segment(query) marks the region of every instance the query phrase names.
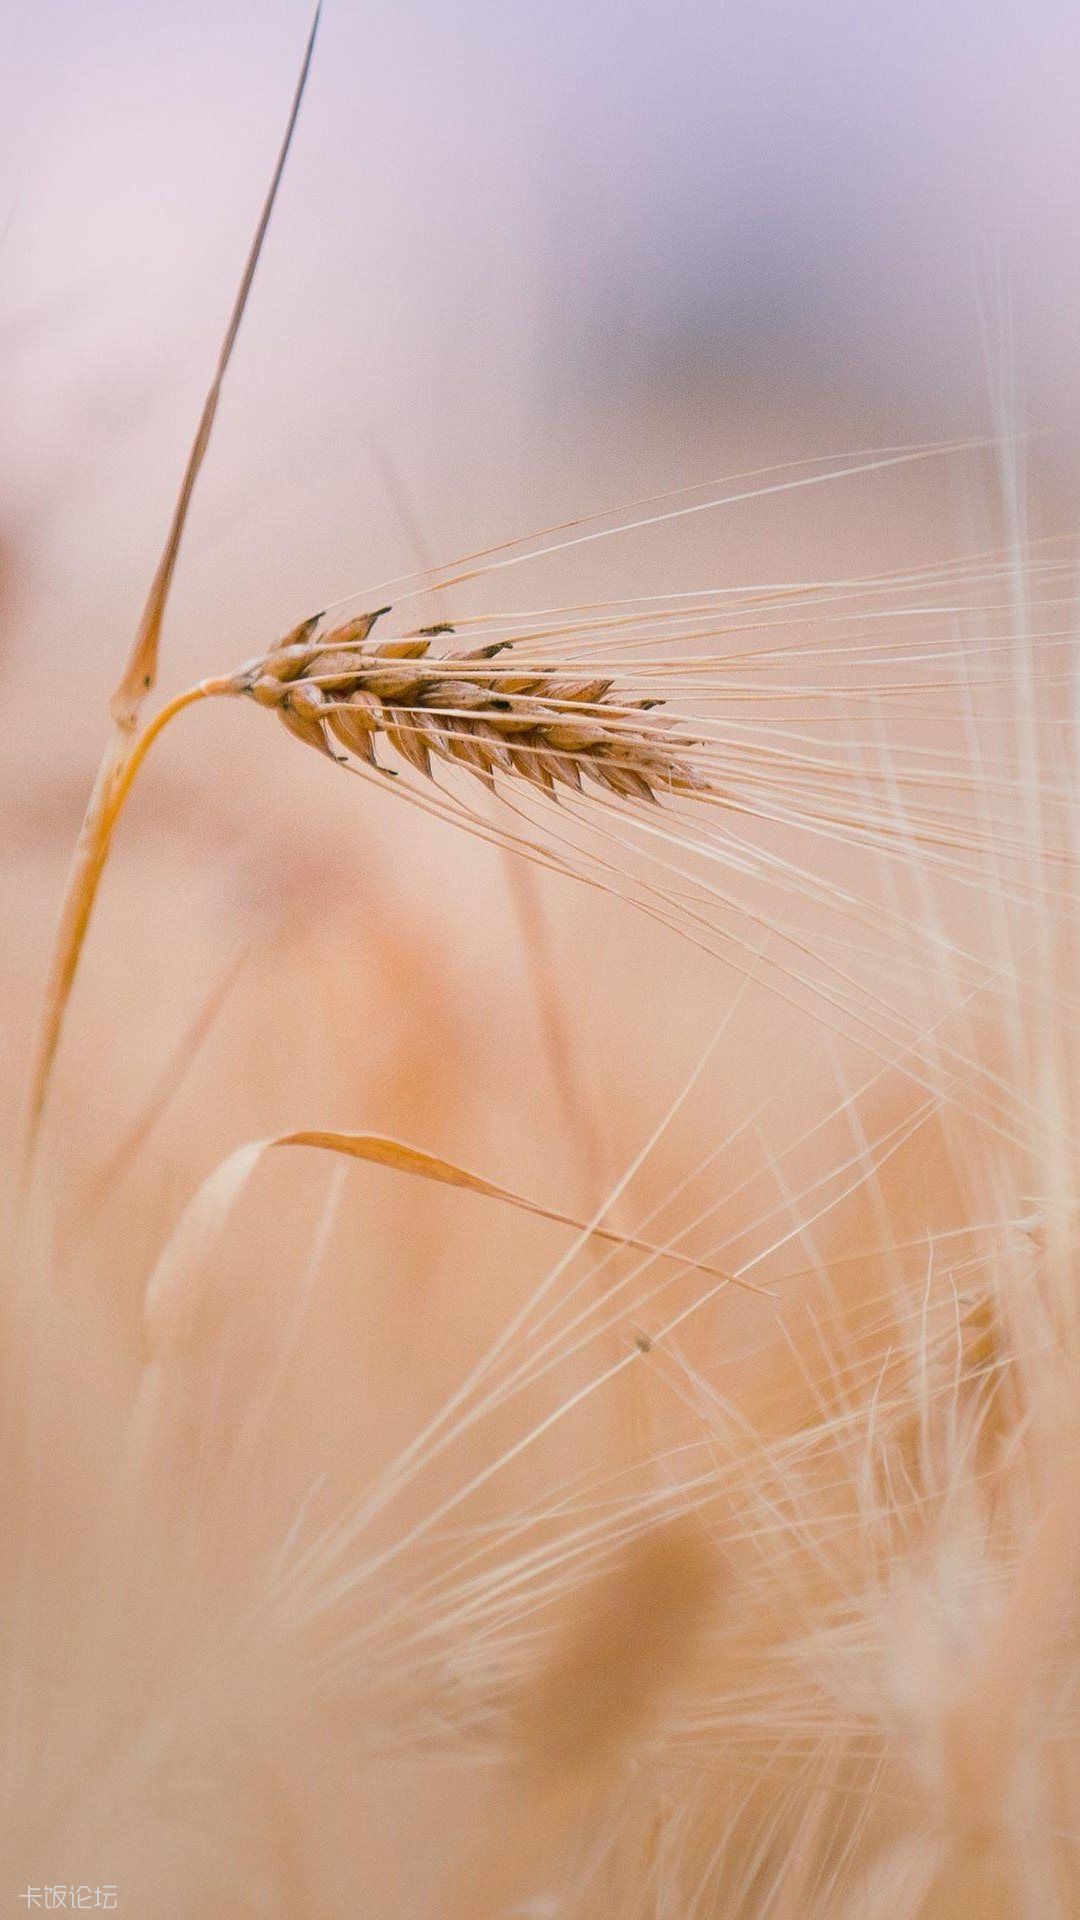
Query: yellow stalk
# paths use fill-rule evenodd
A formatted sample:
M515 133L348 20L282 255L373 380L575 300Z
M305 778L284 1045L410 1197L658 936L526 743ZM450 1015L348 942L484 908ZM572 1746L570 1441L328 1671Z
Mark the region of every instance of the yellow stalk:
M114 831L136 778L152 745L173 717L203 698L236 690L227 677L202 681L170 700L132 742L117 734L105 756L92 792L71 865L52 954L32 1072L22 1164L21 1189L27 1189L66 1012L102 876L110 854Z

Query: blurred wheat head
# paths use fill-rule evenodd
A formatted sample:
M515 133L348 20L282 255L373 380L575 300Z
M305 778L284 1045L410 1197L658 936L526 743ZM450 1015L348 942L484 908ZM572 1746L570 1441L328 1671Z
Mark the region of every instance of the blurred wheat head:
M0 1607L0 1832L7 1885L113 1883L131 1913L651 1920L1070 1915L1080 1910L1080 1572L1076 1152L1080 1115L1074 613L1069 553L1028 542L1013 498L1002 538L907 572L470 615L385 639L373 612L305 621L240 669L225 662L139 729L188 506L274 196L271 192L116 714L62 915L31 1098L31 1170L6 1247L4 1449L9 1541ZM571 877L611 938L671 965L677 937L709 965L691 1064L678 1085L661 1053L640 1088L626 1071L666 1014L666 975L611 1022L606 1101L581 1068L564 1014L580 981L544 945L551 894L518 896L540 1044L502 1090L474 1073L475 1032L448 993L454 940L411 935L390 882L350 916L332 857L295 918L258 923L107 1153L44 1097L115 831L151 745L207 696L248 696L329 759L383 790L450 830L528 862L531 886ZM453 1101L490 1112L487 1148L545 1104L589 1191L540 1202L552 1163L500 1181L370 1124L357 1088L434 1132L465 1133ZM570 543L780 490L842 482L943 451L911 447L733 483L613 526L585 524L431 571L389 607ZM274 1067L287 1122L236 1132L252 1084ZM379 1023L356 1013L357 951L378 976ZM386 1055L365 1077L333 1077L343 1051L371 1066L374 1024ZM322 1067L305 1078L305 1019L328 1035ZM404 1174L418 1197L395 1213L381 1186ZM294 1102L332 1096L345 1113L296 1113ZM332 1168L322 1192L291 1163Z

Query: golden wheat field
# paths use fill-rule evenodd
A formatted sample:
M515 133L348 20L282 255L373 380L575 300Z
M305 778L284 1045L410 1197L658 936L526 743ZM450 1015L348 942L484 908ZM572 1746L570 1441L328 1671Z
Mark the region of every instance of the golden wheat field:
M171 1920L1056 1920L1080 1914L1080 785L1075 353L1075 21L1048 3L1013 21L955 1L925 18L900 10L466 6L200 7L50 0L9 35L0 279L6 455L0 502L3 1279L0 1337L0 1917L67 1908Z

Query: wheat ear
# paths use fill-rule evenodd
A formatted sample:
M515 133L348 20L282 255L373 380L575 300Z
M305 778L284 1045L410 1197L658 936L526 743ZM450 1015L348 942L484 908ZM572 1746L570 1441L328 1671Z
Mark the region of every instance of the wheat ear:
M315 638L321 615L309 618L260 656L232 673L203 681L171 700L133 741L126 739L103 762L76 852L55 945L32 1084L27 1141L27 1166L36 1141L70 994L116 825L151 746L174 717L205 697L243 695L274 711L297 738L339 762L353 760L377 769L376 740L380 736L414 769L430 775L433 759L471 772L491 786L496 773L553 795L560 785L580 792L586 784L628 800L656 802L660 794L714 794L716 790L685 756L699 743L651 710L663 704L607 677L585 680L554 664L537 665L512 659L513 643L503 640L470 652L431 654L432 631L374 644L369 637L384 607Z
M445 626L372 645L369 638L376 621L391 609L382 607L316 638L317 619L309 620L234 676L231 689L273 710L299 739L338 760L353 758L379 769L375 743L380 735L412 768L428 776L434 759L469 770L491 784L496 773L553 794L560 785L580 792L586 782L628 800L656 801L658 793L703 794L714 790L684 756L701 743L673 730L677 723L651 712L663 702L639 695L608 677L583 678L556 664L524 662L513 656L513 642L504 639L472 651L431 653L431 641Z

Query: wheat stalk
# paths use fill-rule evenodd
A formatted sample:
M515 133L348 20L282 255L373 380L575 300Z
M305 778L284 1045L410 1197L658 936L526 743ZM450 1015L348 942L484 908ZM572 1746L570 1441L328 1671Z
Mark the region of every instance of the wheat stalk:
M142 735L135 736L141 710L157 679L161 633L191 504L213 432L220 399L272 217L308 81L320 19L320 4L316 4L282 137L182 477L165 540L127 663L110 702L114 731L102 757L71 864L52 951L30 1081L19 1184L20 1210L29 1189L40 1129L71 990L116 823L147 749L174 713L212 689L204 685L183 694L163 708Z

